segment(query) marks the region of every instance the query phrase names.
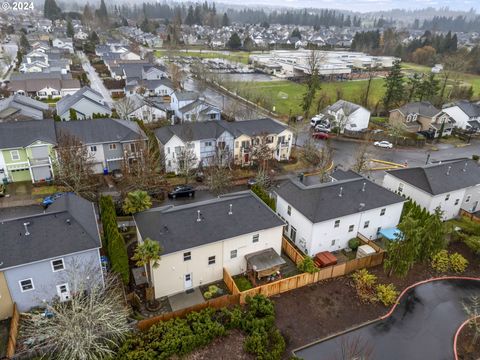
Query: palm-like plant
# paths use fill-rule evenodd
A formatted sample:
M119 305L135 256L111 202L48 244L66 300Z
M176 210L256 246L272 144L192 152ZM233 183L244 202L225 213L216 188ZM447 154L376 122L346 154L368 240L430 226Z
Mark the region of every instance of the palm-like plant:
M158 268L159 264L160 256L162 250L159 243L147 237L143 242L138 244L132 257L132 260L136 261L136 266L146 266L147 270L147 281L150 288L153 288L151 269L151 267Z
M146 192L141 190L137 190L127 194L127 196L124 201L123 207L123 211L127 214L132 214L140 212L146 210L150 209L152 205L151 197Z

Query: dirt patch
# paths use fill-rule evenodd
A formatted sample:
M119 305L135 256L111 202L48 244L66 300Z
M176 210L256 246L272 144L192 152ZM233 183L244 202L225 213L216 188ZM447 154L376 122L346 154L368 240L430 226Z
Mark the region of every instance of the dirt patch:
M459 360L476 360L480 359L480 340L477 341L476 344L472 344L474 333L473 328L469 325L464 326L459 335L457 345L458 356Z
M197 350L188 355L183 359L188 360L196 360L225 359L252 360L256 358L243 350L243 345L246 335L238 330L232 330L227 336L216 339L207 347Z
M271 298L275 302L276 314L276 324L284 336L287 344L286 358L296 348L325 337L375 319L387 313L389 308L378 303L370 304L361 303L358 298L349 275L338 278L324 281L279 295ZM389 278L381 265L368 270L378 277L377 283L393 283L399 292L417 282L434 277L442 276L433 271L428 264L416 264L405 278L399 278L393 275ZM449 252L457 252L463 255L469 262L469 266L463 276L479 277L480 273L480 258L474 254L462 243L454 243L449 246ZM445 273L444 275L459 275L452 273Z

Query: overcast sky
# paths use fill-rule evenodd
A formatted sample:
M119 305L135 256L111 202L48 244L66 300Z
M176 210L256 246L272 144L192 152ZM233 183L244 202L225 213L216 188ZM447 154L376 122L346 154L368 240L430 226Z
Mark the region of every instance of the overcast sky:
M261 4L277 6L298 7L306 7L323 8L340 9L365 12L374 11L378 11L394 9L417 9L429 7L439 8L442 7L448 7L453 10L468 10L474 7L477 11L480 7L480 0L458 0L454 1L448 0L363 0L240 0L219 0L218 2L235 4L250 5L261 5Z

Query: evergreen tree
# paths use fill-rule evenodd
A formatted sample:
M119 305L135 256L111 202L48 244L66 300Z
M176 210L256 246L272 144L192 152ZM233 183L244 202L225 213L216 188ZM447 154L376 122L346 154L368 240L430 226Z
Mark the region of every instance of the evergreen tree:
M238 50L242 45L241 40L239 36L235 31L231 36L229 40L228 39L227 47L234 50Z
M417 97L420 102L425 100L429 101L433 101L438 93L440 89L440 82L436 78L434 73L429 73L428 77L424 77L418 87L417 92Z
M84 6L84 8L82 16L82 20L83 24L90 24L93 20L93 13L91 8L88 3Z
M298 28L296 28L292 31L291 36L292 37L296 37L300 39L302 38L300 37L302 37L300 32Z
M20 44L21 52L26 53L27 53L30 48L30 45L28 40L25 34L23 32L20 38Z
M407 80L407 101L409 102L413 101L417 98L418 92L421 82L421 77L419 73L414 73L412 77Z
M108 19L108 15L106 6L104 0L101 0L100 6L99 9L96 10L96 15L99 19L103 21L107 21Z
M89 41L94 44L99 44L100 41L98 36L96 32L94 31L93 30L89 36Z
M73 121L78 119L77 116L77 115L76 111L72 108L70 108L69 111L69 119Z
M222 27L225 27L230 25L230 21L226 12L223 14L222 21Z
M400 61L395 61L392 68L389 73L385 80L385 86L386 90L383 99L383 103L386 111L393 109L391 108L397 106L403 101L404 97L404 92L403 75L401 69Z
M442 212L438 207L434 214L427 216L420 228L421 235L419 238L419 242L417 246L417 259L421 261L427 261L439 251L446 247L445 230L442 219Z
M45 0L44 7L44 17L53 21L54 20L61 19L62 17L62 12L59 6L57 5L55 0Z
M67 22L67 27L66 31L67 37L73 38L74 36L74 28L71 21L70 22L70 18Z
M188 9L187 15L184 22L188 25L191 26L195 24L194 10L192 5L190 5Z

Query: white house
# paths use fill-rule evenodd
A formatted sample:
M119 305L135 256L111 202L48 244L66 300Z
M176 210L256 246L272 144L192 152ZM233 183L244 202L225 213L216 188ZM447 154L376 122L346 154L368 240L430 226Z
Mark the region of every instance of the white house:
M370 116L370 111L359 105L343 100L338 100L337 102L327 107L323 112L325 114L330 116L332 125L340 127L342 134L344 130L357 131L361 131L368 128Z
M475 161L467 159L450 161L419 167L409 168L387 171L383 181L383 186L405 197L410 198L433 214L438 207L443 211L443 220L451 219L459 215L460 208L470 213L474 213L480 210L479 204L480 198L480 165Z
M139 241L149 238L159 242L162 248L162 257L158 267L152 269L152 279L155 286L155 298L176 294L223 279L224 268L233 276L247 271L247 255L269 252L271 261L282 265L281 250L283 221L269 208L251 192L229 194L229 195L211 200L179 206L170 206L148 210L134 216Z
M336 251L348 247L348 241L360 234L372 240L376 239L381 228L393 228L399 223L405 199L398 195L356 174L343 180L307 186L297 181L287 181L275 190L277 197L276 212L286 222L285 235L301 249L305 254L313 256L322 251Z
M86 86L71 95L64 96L61 100L57 102L56 107L57 114L62 120L66 121L70 120L70 109L73 109L77 115L77 119L89 119L93 118L93 114L101 114L107 116L111 115L111 110L109 106L105 101L102 95L89 87Z
M466 100L461 100L448 105L442 109L443 112L448 114L455 122L455 126L462 129L478 128L478 126L474 126L472 122L480 125L480 105L470 102Z
M52 40L52 46L59 49L66 50L70 53L73 54L74 51L73 46L73 42L71 38L56 38Z
M167 113L164 108L157 105L157 102L153 101L149 101L148 98L143 98L140 94L135 94L130 96L129 97L132 105L130 111L126 116L129 120L140 119L143 121L148 123L157 121L163 119L167 118Z

